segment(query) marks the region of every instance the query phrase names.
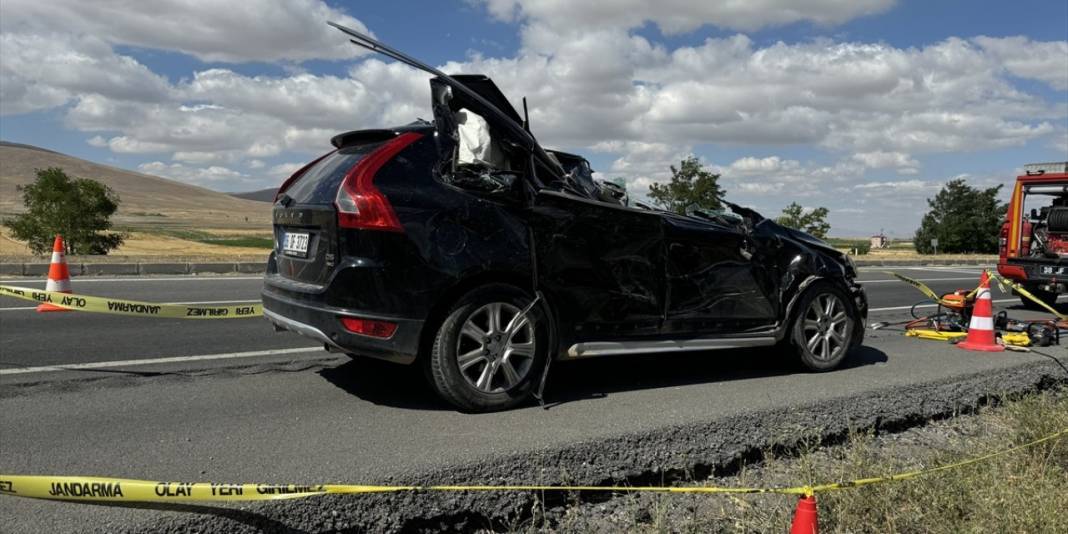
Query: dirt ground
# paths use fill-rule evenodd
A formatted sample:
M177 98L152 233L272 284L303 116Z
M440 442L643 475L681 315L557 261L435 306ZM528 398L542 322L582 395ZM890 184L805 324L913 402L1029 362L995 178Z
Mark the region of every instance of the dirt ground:
M260 248L217 245L141 232L131 232L124 244L117 250L106 256L81 256L76 259L80 262L104 262L145 261L150 258L160 258L175 261L201 259L218 261L231 260L264 261L270 251ZM45 257L33 256L26 244L13 239L6 228L0 231L0 263L29 262L48 261ZM223 230L204 230L212 234L233 235L245 233L238 230L227 229ZM254 233L263 234L262 230Z
M919 254L912 249L873 249L867 255L857 256L857 259L869 259L889 261L897 260L988 260L993 264L997 259L997 255L987 254L951 254L923 255Z

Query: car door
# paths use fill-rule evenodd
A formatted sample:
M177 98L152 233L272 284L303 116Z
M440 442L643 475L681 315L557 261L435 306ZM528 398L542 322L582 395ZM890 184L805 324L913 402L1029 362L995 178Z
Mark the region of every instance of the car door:
M556 304L562 342L618 339L628 337L658 334L663 314L663 238L661 218L658 214L610 204L555 190L544 189L537 193L532 204L530 224L535 245L535 262L539 286L551 294Z
M664 215L666 309L663 333L670 336L718 335L758 331L775 326L778 307L774 289L764 272L759 253L755 258L746 232L742 226L702 220L692 217Z

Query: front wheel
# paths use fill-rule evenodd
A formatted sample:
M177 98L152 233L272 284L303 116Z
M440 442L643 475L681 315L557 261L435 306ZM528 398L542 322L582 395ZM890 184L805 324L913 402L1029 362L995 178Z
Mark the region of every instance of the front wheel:
M820 283L807 291L798 303L798 309L792 330L792 344L802 364L811 371L826 371L836 368L842 361L850 350L854 332L859 323L856 310L842 291L828 284Z
M529 397L533 387L540 378L548 355L546 320L537 305L525 315L521 313L533 301L525 292L511 286L495 284L476 289L464 297L455 305L439 328L428 360L431 385L443 399L464 411L483 412L506 409L515 406Z

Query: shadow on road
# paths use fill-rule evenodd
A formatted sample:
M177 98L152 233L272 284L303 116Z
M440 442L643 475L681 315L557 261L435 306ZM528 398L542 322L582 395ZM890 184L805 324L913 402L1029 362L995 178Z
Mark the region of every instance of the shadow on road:
M729 351L716 351L670 355L646 355L618 358L606 358L575 361L557 366L547 389L547 407L585 399L605 397L614 392L673 387L697 384L806 373L795 360L789 359L769 348ZM869 346L862 346L851 352L838 370L846 370L888 361L887 355L880 350Z
M368 358L355 358L338 366L324 369L318 372L322 377L343 390L362 399L375 404L407 409L424 410L451 410L451 406L440 400L427 384L418 364L406 366Z
M741 350L701 352L669 355L646 355L597 358L586 360L553 363L545 394L548 408L571 402L605 397L615 392L674 387L700 383L708 383L805 373L794 360L787 358L770 348ZM359 358L319 372L321 376L348 393L375 404L407 409L428 410L452 410L451 406L440 400L428 387L418 366L402 366L371 359ZM889 361L887 355L875 347L863 346L852 351L838 370L845 370Z

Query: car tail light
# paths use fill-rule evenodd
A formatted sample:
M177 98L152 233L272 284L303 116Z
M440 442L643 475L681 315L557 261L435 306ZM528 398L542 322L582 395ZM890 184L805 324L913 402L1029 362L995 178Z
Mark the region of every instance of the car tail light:
M374 185L373 181L377 171L399 152L423 136L419 133L409 132L400 135L387 142L359 162L346 174L338 191L335 202L338 213L339 227L346 228L371 229L403 232L403 228L400 224L388 200Z
M339 317L344 328L350 332L362 335L379 338L387 339L393 336L397 328L397 324L392 322L353 317L344 317Z
M274 199L274 202L278 202L288 188L301 176L310 168L327 156L336 151L331 151L319 157L302 167L285 180L279 188Z
M1008 238L1009 228L1007 224L1003 224L1001 228L999 235L999 255L1002 257L1006 257L1007 253Z

